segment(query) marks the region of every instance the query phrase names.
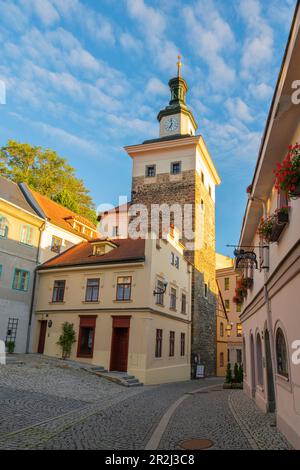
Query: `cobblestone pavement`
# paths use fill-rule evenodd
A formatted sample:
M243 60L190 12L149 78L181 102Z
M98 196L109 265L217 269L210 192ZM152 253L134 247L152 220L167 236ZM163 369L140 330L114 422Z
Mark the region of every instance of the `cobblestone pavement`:
M156 386L129 388L123 387L91 374L72 364L33 355L23 357L24 364L0 367L0 449L143 449L146 445L164 414L177 399L200 388L214 385L215 389L204 390L189 396L174 412L158 446L163 450L178 449L181 441L191 438L202 438L211 439L214 443L213 449L247 449L264 448L285 449L289 448L288 444L272 425L273 418L258 411L252 401L239 391L223 390L220 385L221 379L209 379Z

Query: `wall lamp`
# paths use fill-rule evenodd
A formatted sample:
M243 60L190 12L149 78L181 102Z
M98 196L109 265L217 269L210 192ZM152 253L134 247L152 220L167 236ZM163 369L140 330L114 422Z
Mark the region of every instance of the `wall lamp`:
M167 281L163 281L163 288L158 288L154 289L153 294L154 296L157 295L161 294L165 294L167 287L168 283Z

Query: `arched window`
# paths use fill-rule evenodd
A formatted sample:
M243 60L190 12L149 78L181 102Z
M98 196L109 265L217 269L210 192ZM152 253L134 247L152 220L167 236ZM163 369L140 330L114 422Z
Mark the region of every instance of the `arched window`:
M220 326L220 336L223 337L224 337L224 325L221 321Z
M259 334L257 334L256 348L257 360L257 380L259 385L262 386L263 384L263 370L262 351L262 346L261 339Z
M289 377L288 369L288 365L287 352L286 343L284 335L281 329L279 327L276 334L276 354L277 370L278 374L279 374L287 378Z

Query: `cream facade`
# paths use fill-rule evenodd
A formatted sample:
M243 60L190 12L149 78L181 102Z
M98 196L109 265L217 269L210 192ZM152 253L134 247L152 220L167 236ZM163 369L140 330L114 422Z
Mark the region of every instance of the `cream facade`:
M297 360L295 345L299 344L300 336L299 305L300 275L300 198L293 198L288 201L289 208L288 221L278 226L282 232L272 243L262 242L256 232L262 216L266 217L282 206L282 195L278 196L277 192L274 188L274 171L277 162L281 162L286 155L288 146L300 141L300 105L293 102L292 97L294 90L291 85L299 78L300 62L300 11L298 5L281 71L274 96L261 146L250 195L244 219L239 247L252 246L258 261L258 269L253 269L253 283L244 302L241 318L243 327L245 356L244 365L244 388L246 393L253 398L259 407L266 412L275 410L278 427L296 449L300 449L300 366Z
M0 177L0 340L15 343L15 353L25 353L31 307L32 295L34 284L34 274L39 254L39 243L44 224L44 220L35 213L24 197L18 185L10 181Z
M54 263L42 266L38 270L40 279L36 313L37 325L35 336L34 350L38 351L42 343L44 355L61 357L61 351L56 343L61 333L62 324L67 321L74 324L77 340L72 349L71 359L87 362L102 366L108 370L121 370L137 377L142 383L149 384L186 380L190 379L191 279L190 264L183 258L183 247L171 236L168 241L145 240L144 257L135 261L117 260L107 263L98 263L60 267ZM86 299L88 279L100 279L98 300L91 302ZM130 280L130 299L118 300L119 279ZM56 281L65 281L64 296L62 302L53 302L53 287ZM93 346L87 357L80 349L84 332L88 328L93 329L88 340ZM165 294L161 296L152 294L160 286L159 282L168 282ZM118 247L112 247L113 256Z
M219 292L217 306L217 332L216 336L217 340L216 371L216 375L219 377L225 377L227 368L228 358L228 340L227 333L229 322L228 318L227 313L220 289L219 288Z

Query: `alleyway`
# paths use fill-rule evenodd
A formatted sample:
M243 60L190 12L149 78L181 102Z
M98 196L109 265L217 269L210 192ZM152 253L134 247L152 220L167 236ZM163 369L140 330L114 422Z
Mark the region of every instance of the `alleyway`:
M100 378L75 366L37 356L20 356L20 363L0 367L0 449L164 449L181 449L182 441L190 439L207 439L211 441L212 449L288 449L289 445L274 426L274 417L265 415L258 411L254 404L240 391L222 390L221 379L209 379L157 386L126 388ZM167 415L168 410L174 403L178 405Z

